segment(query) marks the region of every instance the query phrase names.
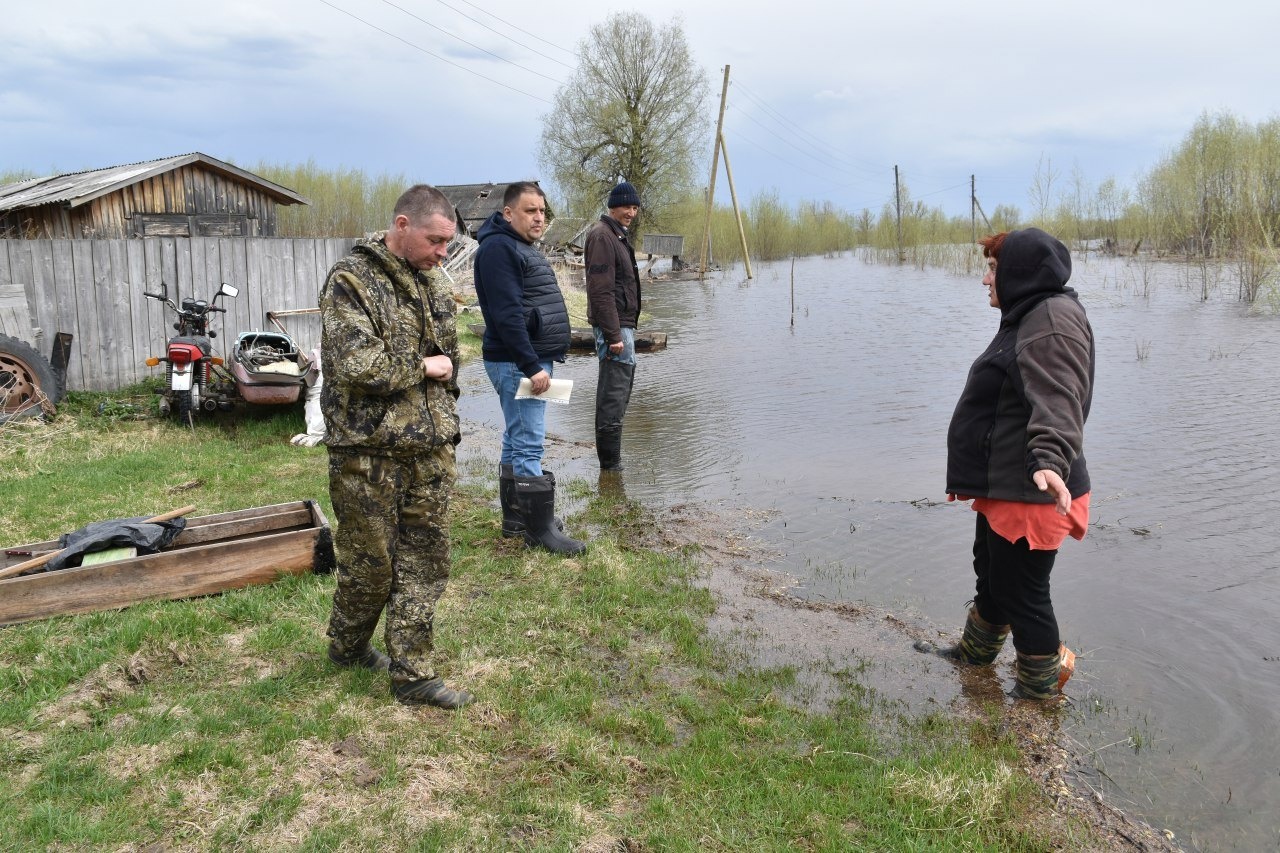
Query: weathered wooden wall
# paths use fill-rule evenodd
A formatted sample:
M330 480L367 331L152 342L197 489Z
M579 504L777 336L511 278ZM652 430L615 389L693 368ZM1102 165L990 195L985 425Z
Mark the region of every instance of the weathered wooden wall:
M141 236L275 236L277 200L257 188L194 163L137 182L83 205L68 208L63 204L48 204L0 215L0 224L8 233L29 238L108 238Z
M221 238L187 238L163 237L127 240L0 240L0 285L22 284L37 332L26 340L47 356L55 333L65 331L74 334L67 386L71 390L112 390L132 384L163 368L147 368L143 362L149 355L159 355L172 332L173 313L156 301L144 298L143 291L158 292L163 281L175 302L188 295L209 300L223 281L241 288L239 297L219 302L229 313L215 315L210 325L216 333L215 350L225 358L237 333L270 328L265 312L317 307L318 292L331 266L349 250L355 239ZM314 315L288 319L285 324L303 351L319 346L319 320Z

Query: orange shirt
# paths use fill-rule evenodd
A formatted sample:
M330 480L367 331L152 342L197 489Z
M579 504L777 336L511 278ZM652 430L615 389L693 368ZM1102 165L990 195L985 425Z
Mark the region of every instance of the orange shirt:
M1073 499L1067 516L1058 514L1055 503L1037 504L986 498L972 498L972 510L983 513L992 530L1011 543L1026 538L1032 550L1057 550L1068 535L1078 540L1083 539L1087 530L1089 515L1090 492Z

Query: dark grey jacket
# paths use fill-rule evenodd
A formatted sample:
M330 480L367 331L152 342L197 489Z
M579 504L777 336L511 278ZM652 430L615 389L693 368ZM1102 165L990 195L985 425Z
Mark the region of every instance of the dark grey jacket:
M641 308L641 288L634 250L625 229L611 217L605 215L589 230L585 245L586 283L588 298L588 323L602 330L607 343L612 344L622 342L620 328L636 328Z
M1090 410L1094 376L1094 342L1091 326L1074 290L1066 286L1071 270L1070 256L1064 244L1037 228L1010 232L1001 247L996 269L996 291L1003 317L995 337L971 367L948 430L947 492L960 495L1034 503L1053 503L1053 495L1038 490L1031 478L1035 471L1047 468L1059 473L1074 498L1091 490L1083 449L1084 427Z

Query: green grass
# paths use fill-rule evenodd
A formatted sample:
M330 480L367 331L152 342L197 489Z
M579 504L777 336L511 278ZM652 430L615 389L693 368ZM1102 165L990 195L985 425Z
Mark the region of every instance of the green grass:
M695 550L651 550L643 537L653 520L637 505L593 495L568 527L594 541L580 559L557 558L501 538L491 483L462 482L455 497L453 575L437 617L437 658L443 675L477 694L478 702L459 713L402 707L391 700L385 678L330 666L323 652L333 579L312 575L196 600L142 604L122 611L56 618L0 629L0 801L6 849L113 849L156 844L187 849L422 850L1047 850L1073 846L1081 829L1043 820L1049 809L1039 791L1015 771L1017 753L996 716L960 726L944 717L883 720L848 673L845 698L828 714L811 714L780 699L796 678L792 667L758 671L708 634L705 625L716 604L699 582ZM327 501L324 451L289 446L302 421L295 414L201 422L195 432L149 418L121 419L93 395L76 395L51 424L7 427L0 445L0 528L6 545L48 538L92 520L156 512L193 502L202 514L303 498Z

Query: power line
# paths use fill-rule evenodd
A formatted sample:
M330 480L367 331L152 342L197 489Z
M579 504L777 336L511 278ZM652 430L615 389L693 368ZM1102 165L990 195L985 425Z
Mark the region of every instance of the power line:
M734 87L740 89L742 94L782 127L833 161L871 173L879 174L883 167L878 165L850 160L841 155L842 149L829 144L814 134L804 129L800 123L784 116L767 104L764 100L739 81L734 81Z
M326 0L318 1L356 20L365 25L397 40L412 48L475 76L517 93L549 105L553 103L540 96L519 89L472 70L458 63L437 54L410 41L396 34L382 28Z
M558 64L564 67L572 70L574 66L536 50L525 43L519 41L489 26L479 19L469 15L453 6L441 0L436 0L442 5L461 16L471 21L505 39L535 54ZM508 23L507 25L512 27L540 41L546 41L536 36ZM552 45L554 47L576 57L576 53ZM485 12L493 17L491 13Z
M562 51L576 58L578 57L577 52L562 47L552 42L548 41L513 24L493 14L487 10L467 0L460 0L460 1L506 25L545 44Z
M543 78L558 85L561 81L517 63L487 49L471 42L421 17L390 0L382 0L382 2L450 37L514 67L526 72Z

